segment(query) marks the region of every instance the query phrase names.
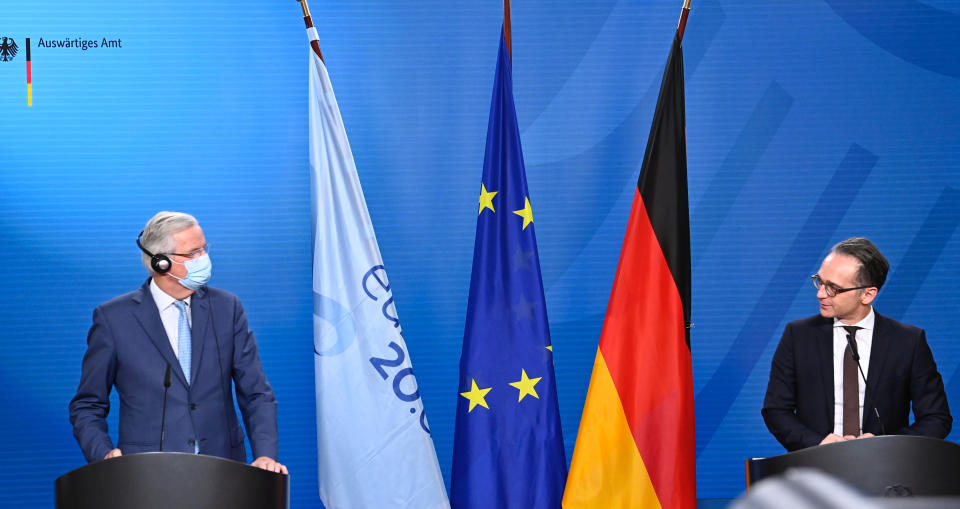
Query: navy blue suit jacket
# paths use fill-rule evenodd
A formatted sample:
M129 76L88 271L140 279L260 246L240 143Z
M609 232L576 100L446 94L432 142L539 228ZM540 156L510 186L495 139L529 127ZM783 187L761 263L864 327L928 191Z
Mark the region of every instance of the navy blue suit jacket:
M167 396L163 451L194 453L194 440L198 441L200 453L242 461L246 460L243 432L233 402L233 388L249 435L254 457L266 456L276 459L278 451L276 402L261 365L253 333L249 330L245 313L238 298L229 292L208 287L196 291L191 298L192 330L192 382L188 384L161 322L159 312L150 292L148 280L140 289L113 299L97 307L94 311L77 392L69 406L75 436L88 461L101 460L114 447L107 431L106 417L110 409L109 394L115 386L119 397L119 433L117 446L124 454L159 451L165 375L168 363L171 368L171 384Z
M923 330L883 316L876 312L864 402L862 429L864 433L922 435L943 439L950 433L952 422L941 376L938 372ZM762 415L769 430L786 449L791 451L819 444L834 429L833 330L833 320L817 315L787 324L773 359ZM912 403L914 424L908 423Z

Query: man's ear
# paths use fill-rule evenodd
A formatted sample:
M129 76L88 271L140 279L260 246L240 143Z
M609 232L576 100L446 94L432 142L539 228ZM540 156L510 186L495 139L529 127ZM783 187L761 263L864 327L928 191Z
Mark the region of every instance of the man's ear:
M860 298L862 305L870 305L876 297L878 293L878 288L874 287L868 287L870 288L863 289Z

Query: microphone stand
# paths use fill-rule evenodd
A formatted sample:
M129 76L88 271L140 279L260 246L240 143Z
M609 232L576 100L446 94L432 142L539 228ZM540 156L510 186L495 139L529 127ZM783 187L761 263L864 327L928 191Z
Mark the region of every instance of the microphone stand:
M167 395L171 382L170 375L171 377L171 367L169 362L166 367L164 382L164 390L162 407L161 428L161 433L159 445L159 451L163 452L163 444L165 436L165 418Z
M858 351L855 340L848 333L847 337L848 345L851 351L852 356L856 363L864 383L865 391L866 393L866 387L867 381L861 365L859 361L860 357ZM877 407L874 405L872 407L881 429L881 435L886 435L884 425L880 417ZM863 430L861 428L861 435ZM866 407L866 400L865 405Z

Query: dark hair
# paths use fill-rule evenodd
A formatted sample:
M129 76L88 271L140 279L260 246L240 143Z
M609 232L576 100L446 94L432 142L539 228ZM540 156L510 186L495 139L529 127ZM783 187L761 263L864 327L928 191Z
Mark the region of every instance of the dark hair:
M860 263L856 276L855 285L860 286L873 286L879 289L884 285L889 268L889 262L871 241L863 237L853 237L837 243L830 252L855 257Z

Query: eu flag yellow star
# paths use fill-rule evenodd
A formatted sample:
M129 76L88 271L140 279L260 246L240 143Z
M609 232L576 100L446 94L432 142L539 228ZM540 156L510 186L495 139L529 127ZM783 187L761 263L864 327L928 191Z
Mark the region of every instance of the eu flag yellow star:
M525 198L525 204L524 208L519 210L513 211L513 213L523 217L523 224L522 229L524 230L529 224L533 222L532 210L530 203L529 198Z
M472 379L472 386L470 391L461 393L459 394L470 401L468 412L471 412L478 405L488 409L489 407L485 400L485 395L493 389L491 388L480 389L474 379Z
M479 208L478 215L482 213L484 209L489 209L495 213L495 210L492 201L496 194L498 194L498 191L494 191L488 192L486 189L484 184L482 182L481 187L481 194L479 200Z
M508 383L519 390L518 402L522 400L526 395L531 395L539 400L539 397L535 389L535 385L540 381L542 377L532 378L534 379L529 378L523 368L520 381Z

